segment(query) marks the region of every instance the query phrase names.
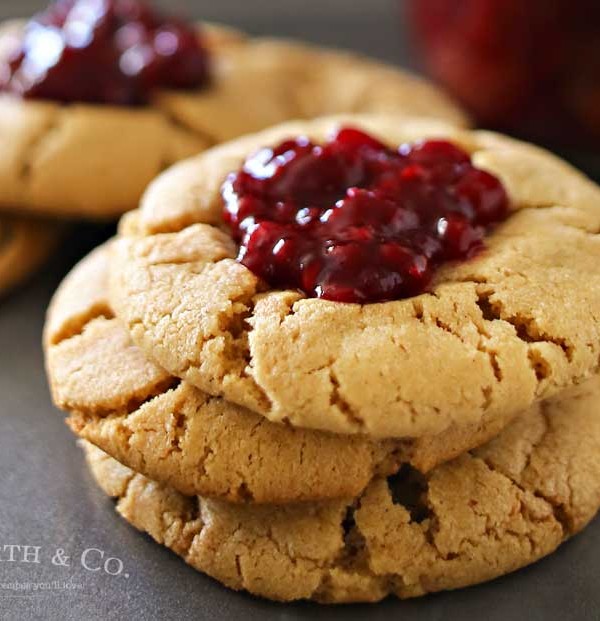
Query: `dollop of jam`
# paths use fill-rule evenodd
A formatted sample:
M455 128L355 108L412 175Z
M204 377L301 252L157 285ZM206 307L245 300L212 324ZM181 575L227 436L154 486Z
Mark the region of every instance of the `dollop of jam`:
M0 65L0 90L7 91L24 98L47 99L66 103L75 102L122 105L139 105L147 102L151 92L156 88L185 89L199 88L208 80L208 55L201 42L198 30L179 19L165 17L140 0L59 0L28 22L18 46L4 63Z
M499 178L474 166L468 153L448 141L429 140L392 149L359 130L347 127L342 129L325 144L316 144L302 136L273 148L265 148L248 158L240 171L231 174L223 186L224 218L239 246L238 260L272 287L299 289L309 296L342 302L369 303L405 298L425 291L437 266L448 261L466 260L482 250L486 232L509 214L509 199Z

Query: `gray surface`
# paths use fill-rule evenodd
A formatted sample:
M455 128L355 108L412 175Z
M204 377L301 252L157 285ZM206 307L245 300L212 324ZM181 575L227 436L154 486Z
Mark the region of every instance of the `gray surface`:
M40 546L40 563L0 562L0 583L72 583L81 589L10 593L0 589L0 620L50 619L276 619L282 621L302 619L390 619L433 621L451 619L521 620L591 620L600 618L600 594L596 585L600 562L600 523L596 523L553 556L528 569L486 585L411 602L386 601L381 605L329 608L307 605L280 606L230 592L185 566L183 562L126 525L114 512L112 503L96 489L82 465L82 456L62 422L62 415L51 408L44 375L40 344L44 310L53 290L76 259L111 234L111 229L80 227L46 271L0 305L0 559L6 559L5 545ZM277 32L359 49L391 60L403 58L394 3L383 0L266 1L223 0L190 4L200 16L203 5L207 17L237 24L257 33ZM80 562L81 553L91 547L123 560L123 574L115 577L82 569ZM3 1L0 6L0 15L21 14L42 3ZM69 557L68 566L53 565L52 558L59 548ZM95 564L98 553L89 559Z
M404 56L403 44L397 35L399 22L399 1L389 0L155 0L155 4L169 7L171 11L190 15L205 20L221 22L242 28L251 33L259 35L267 34L298 37L306 40L356 49L384 59L398 59ZM0 0L0 17L18 17L30 14L45 6L46 2L38 0Z

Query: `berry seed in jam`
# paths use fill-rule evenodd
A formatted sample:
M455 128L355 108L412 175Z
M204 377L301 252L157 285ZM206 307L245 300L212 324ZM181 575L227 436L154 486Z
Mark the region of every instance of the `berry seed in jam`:
M7 91L25 98L46 99L67 103L72 102L124 105L139 105L148 102L151 91L158 88L189 89L202 87L208 79L208 58L196 29L180 20L166 17L153 10L141 0L59 0L27 23L18 47L7 60L0 61L0 91Z
M448 261L467 260L482 249L485 232L508 215L509 201L502 183L494 176L473 166L469 154L447 141L432 140L392 149L357 129L343 128L326 144L318 145L303 137L287 141L273 149L266 148L251 156L240 171L231 175L223 186L224 218L240 246L238 260L272 287L301 289L307 295L341 302L368 303L399 299L419 294L426 290L436 266Z

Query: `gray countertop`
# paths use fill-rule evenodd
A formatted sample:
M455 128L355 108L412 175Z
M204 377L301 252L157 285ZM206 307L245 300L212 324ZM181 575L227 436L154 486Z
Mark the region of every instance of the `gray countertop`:
M45 379L40 343L44 312L52 292L71 265L86 252L112 234L112 227L81 226L75 229L51 264L28 284L0 303L0 586L0 620L58 619L62 620L161 619L275 619L283 621L306 619L390 619L429 621L459 619L567 621L600 619L600 594L596 577L600 569L600 521L594 524L552 556L527 569L485 585L407 602L389 601L373 606L322 607L306 604L280 606L229 591L186 566L182 561L127 525L115 514L112 503L95 487L83 465L82 455L62 421L62 415L51 406ZM229 23L257 34L281 34L360 50L378 57L411 65L404 42L397 3L391 0L279 0L221 0L204 2L163 2L171 6L188 7L196 16ZM3 0L0 5L0 18L27 13L42 6L42 2ZM82 555L88 549L87 568L82 565ZM111 559L105 569L117 575L104 572L101 560ZM21 590L8 590L5 585L19 586Z

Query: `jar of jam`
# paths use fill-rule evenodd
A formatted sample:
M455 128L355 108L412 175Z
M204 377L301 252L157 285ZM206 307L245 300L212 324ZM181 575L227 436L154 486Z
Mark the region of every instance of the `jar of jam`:
M470 110L480 125L495 128L550 145L598 156L600 144L600 0L405 0L409 21L423 61L428 71Z

